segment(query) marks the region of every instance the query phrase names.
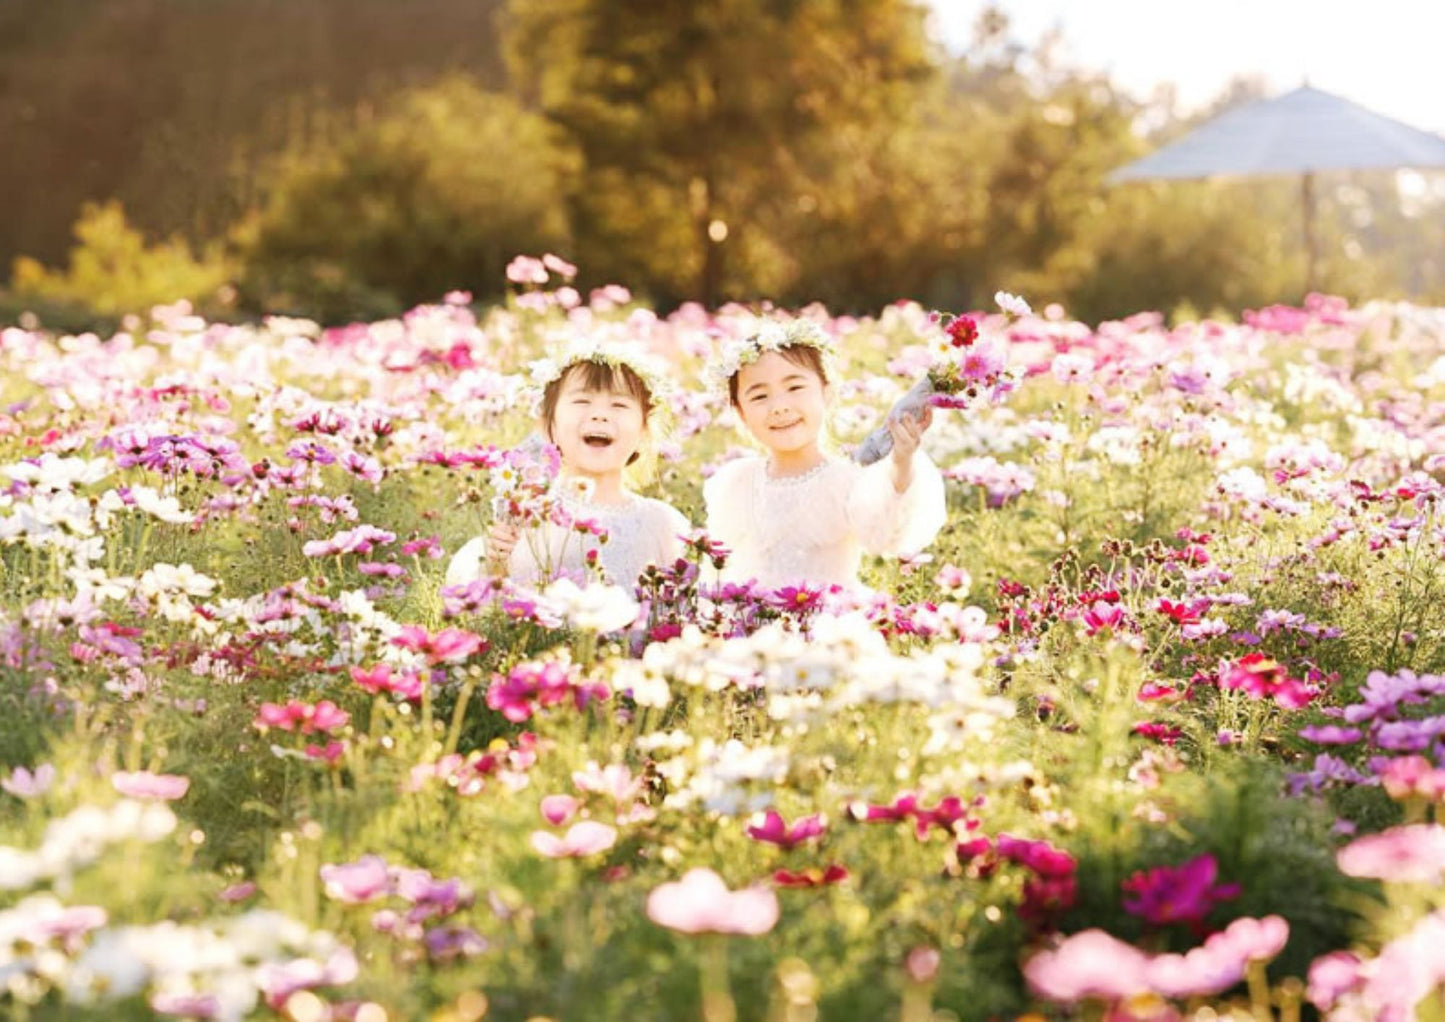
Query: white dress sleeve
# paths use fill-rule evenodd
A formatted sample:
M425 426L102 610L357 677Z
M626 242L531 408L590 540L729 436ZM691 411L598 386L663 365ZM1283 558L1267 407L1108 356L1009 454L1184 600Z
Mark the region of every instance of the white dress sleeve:
M486 537L476 537L464 544L451 559L448 564L444 579L444 586L460 585L476 581L483 577L486 557Z
M894 465L890 456L860 469L854 479L848 498L848 514L853 529L868 552L885 556L916 554L932 542L946 521L946 500L942 475L929 457L921 451L915 451L912 463L912 478L909 488L901 494L895 492L892 475Z
M704 483L703 490L706 518L706 530L710 538L735 549L756 523L748 523L748 494L751 483L750 469L756 459L743 458L721 465Z
M658 541L662 559L659 563L663 566L669 566L684 554L684 545L682 537L693 531L693 526L689 519L669 504L659 501L661 526Z

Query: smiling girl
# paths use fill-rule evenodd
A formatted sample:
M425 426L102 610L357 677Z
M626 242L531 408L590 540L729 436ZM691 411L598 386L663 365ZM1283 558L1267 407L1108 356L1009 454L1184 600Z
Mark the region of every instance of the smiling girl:
M543 361L533 365L533 383L541 389L539 430L558 451L560 462L558 486L566 518L598 524L606 534L605 543L560 521L524 530L506 521L495 521L487 535L466 543L451 560L446 576L447 586L470 582L485 574L506 577L523 584L545 583L556 577L585 578L589 561L599 560L607 580L630 590L647 564L670 565L683 552L680 536L690 531L689 521L668 503L634 494L627 485L626 473L653 448L663 377L644 354L616 346L579 349L558 361Z
M824 425L830 397L830 343L819 326L802 319L784 326L771 325L726 349L710 371L749 434L764 449L764 456L742 458L721 466L704 485L708 533L733 551L722 574L725 581L753 580L768 589L805 582L858 588L862 554L902 555L916 553L932 541L946 518L942 478L933 463L918 449L922 435L931 423L931 408L919 418L902 416L886 423L893 442L892 456L867 467L829 455L824 444Z

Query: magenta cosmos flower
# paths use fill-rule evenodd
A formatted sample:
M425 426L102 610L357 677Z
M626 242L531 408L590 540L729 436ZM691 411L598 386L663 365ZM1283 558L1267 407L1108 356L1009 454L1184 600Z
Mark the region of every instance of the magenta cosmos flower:
M785 850L789 850L804 842L822 835L826 828L825 818L819 813L799 820L789 827L781 815L771 809L756 819L747 829L748 836L762 842L774 844Z
M731 892L718 874L707 868L694 868L679 881L662 884L650 893L647 902L647 915L656 924L687 934L709 933L759 935L770 931L778 921L779 907L776 894L770 889L755 887Z
M1163 866L1137 873L1122 882L1121 886L1126 896L1123 900L1123 909L1155 926L1163 926L1178 922L1198 926L1218 902L1236 897L1242 892L1239 883L1217 884L1217 863L1213 855L1205 853L1177 867Z

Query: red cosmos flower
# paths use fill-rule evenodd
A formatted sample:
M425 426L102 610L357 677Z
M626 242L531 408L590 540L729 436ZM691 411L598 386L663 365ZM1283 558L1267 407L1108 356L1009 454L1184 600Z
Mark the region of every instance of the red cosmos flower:
M1314 694L1302 681L1289 677L1283 665L1261 653L1255 652L1242 657L1237 663L1221 672L1219 683L1222 689L1242 689L1254 699L1273 698L1278 705L1287 708L1296 709L1308 704Z
M1160 722L1139 722L1134 725L1132 732L1146 738L1153 739L1167 746L1173 746L1183 734L1182 728Z
M826 828L825 818L819 813L799 820L790 828L777 812L769 810L762 816L761 821L748 827L747 832L748 836L762 842L774 844L785 850L790 850L800 844L822 835Z
M1141 702L1158 701L1175 702L1184 698L1185 694L1177 689L1163 683L1154 681L1146 681L1141 686L1136 698Z
M823 869L811 868L796 872L780 869L773 874L773 881L776 886L786 888L808 888L838 884L848 879L850 874L847 869L840 864L834 864Z
M1175 603L1166 599L1160 599L1155 607L1155 611L1169 617L1178 625L1194 624L1200 621L1199 612L1193 605L1186 603Z
M1177 867L1163 866L1136 873L1121 883L1124 910L1155 926L1163 926L1178 922L1186 923L1197 930L1201 929L1204 919L1217 903L1238 897L1243 889L1239 883L1216 884L1218 868L1214 855L1205 853Z
M951 321L945 329L952 345L956 347L969 347L977 340L979 333L976 321L972 318L967 316L958 316Z

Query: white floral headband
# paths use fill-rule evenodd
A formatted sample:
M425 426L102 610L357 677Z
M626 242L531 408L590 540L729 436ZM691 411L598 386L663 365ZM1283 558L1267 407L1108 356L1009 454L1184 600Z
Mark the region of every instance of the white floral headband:
M639 349L625 345L613 344L605 345L591 343L570 345L558 358L543 358L530 363L528 369L531 386L535 389L538 401L548 385L558 380L573 366L586 362L604 365L614 369L625 367L637 375L646 389L653 405L664 404L673 391L665 368L657 358Z
M818 324L810 320L799 319L784 323L769 323L742 339L729 339L723 342L718 353L705 370L706 376L715 389L726 395L730 380L745 366L756 362L763 354L797 346L812 347L818 351L822 359L826 374L830 379L834 353L831 340Z

